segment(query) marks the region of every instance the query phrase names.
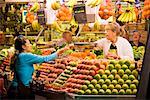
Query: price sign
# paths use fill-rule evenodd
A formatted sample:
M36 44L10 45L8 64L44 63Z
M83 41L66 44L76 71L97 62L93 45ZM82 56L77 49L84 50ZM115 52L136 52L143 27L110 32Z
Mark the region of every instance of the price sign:
M44 9L40 9L37 13L38 19L38 21L41 25L45 25L46 24L45 11Z

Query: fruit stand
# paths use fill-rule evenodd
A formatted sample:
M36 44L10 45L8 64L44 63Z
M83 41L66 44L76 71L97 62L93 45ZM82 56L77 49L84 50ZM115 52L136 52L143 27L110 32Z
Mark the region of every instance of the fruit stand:
M11 45L13 44L15 35L19 32L27 37L34 44L32 53L45 56L51 54L54 48L56 52L56 50L60 47L48 46L56 43L54 42L61 38L62 33L66 30L70 30L71 27L79 27L78 33L73 33L73 38L74 50L68 50L60 57L52 61L34 65L35 71L33 75L33 89L36 93L45 97L50 100L105 100L125 100L129 99L134 100L137 98L145 98L146 90L144 86L142 81L146 80L150 77L143 78L150 75L148 71L146 74L146 70L149 70L149 66L148 61L150 55L148 54L149 48L149 20L150 16L149 15L150 11L149 6L149 1L145 0L142 4L143 13L141 14L140 10L135 7L136 5L135 0L123 0L118 4L112 0L69 0L64 0L64 2L58 1L60 0L48 1L49 0L25 1L21 2L22 10L22 14L26 14L25 19L19 16L15 18L13 12L14 8L11 3L17 3L12 1L6 0L6 4L9 11L7 16L6 23L0 21L0 22L4 27L2 28L1 37L5 42L0 43L3 49L0 52L0 75L3 77L7 77L7 81L12 81L13 77L13 73L10 69L10 61L11 57L14 53L14 47ZM141 35L140 43L141 42L147 46L141 46L139 47L133 46L134 60L126 59L106 59L104 56L103 50L99 49L99 50L92 49L95 47L92 43L104 37L106 33L105 28L108 22L113 22L116 21L122 26L120 27L125 26L125 30L130 33L129 36L129 41L132 40L132 30L138 30ZM43 9L46 9L48 14L45 14ZM8 46L8 49L4 48L2 45ZM55 20L51 19L52 13ZM124 38L124 32L120 35ZM144 96L141 95L144 90ZM146 87L148 87L147 82L146 82ZM11 26L12 22L14 24Z

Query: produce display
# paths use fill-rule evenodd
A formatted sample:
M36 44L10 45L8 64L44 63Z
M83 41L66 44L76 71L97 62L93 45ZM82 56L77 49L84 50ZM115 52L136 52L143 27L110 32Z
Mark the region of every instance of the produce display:
M86 4L92 8L100 5L103 1L101 0L92 0L88 3Z
M137 60L142 60L144 56L145 51L145 47L143 46L138 46L140 47L133 46L134 59Z
M150 18L150 8L149 4L150 6L150 1L149 0L145 0L144 2L144 6L142 14L143 18Z

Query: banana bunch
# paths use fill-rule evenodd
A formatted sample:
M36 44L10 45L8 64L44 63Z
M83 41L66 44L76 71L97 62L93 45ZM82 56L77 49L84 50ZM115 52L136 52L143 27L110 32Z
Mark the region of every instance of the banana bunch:
M91 8L95 7L99 5L104 1L102 0L93 0L89 3L86 4L89 6L91 6Z
M66 6L72 7L77 4L77 0L69 0L66 4Z
M124 2L128 2L135 3L135 0L123 0Z
M99 31L101 27L100 28L100 23L97 21L95 21L93 29L96 31Z
M31 23L33 30L37 31L40 30L40 23L39 25L38 20L35 20Z
M125 22L131 22L136 20L136 14L134 10L133 9L128 11L127 11L123 13L119 16L118 21Z
M66 31L62 29L61 28L57 22L58 21L54 21L52 25L52 27L55 31L60 32L60 33Z
M31 6L30 12L37 12L40 8L40 4L37 2L36 1L32 7Z
M51 8L54 10L58 10L61 6L60 3L56 2L54 2L51 4Z

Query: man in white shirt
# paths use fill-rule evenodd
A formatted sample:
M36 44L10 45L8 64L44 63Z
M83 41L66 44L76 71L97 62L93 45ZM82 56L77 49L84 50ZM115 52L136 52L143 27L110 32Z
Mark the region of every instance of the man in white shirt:
M134 57L132 47L130 43L125 38L119 37L120 30L118 25L114 23L108 23L110 24L106 25L106 38L101 39L95 42L96 44L96 46L101 47L103 49L105 57L107 58L122 59L129 59L134 60Z

